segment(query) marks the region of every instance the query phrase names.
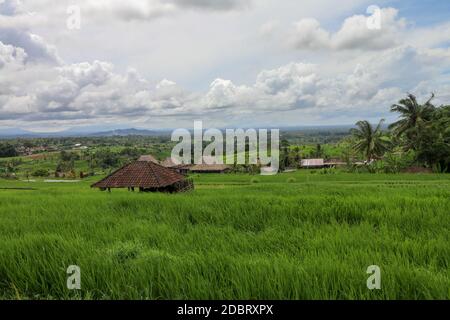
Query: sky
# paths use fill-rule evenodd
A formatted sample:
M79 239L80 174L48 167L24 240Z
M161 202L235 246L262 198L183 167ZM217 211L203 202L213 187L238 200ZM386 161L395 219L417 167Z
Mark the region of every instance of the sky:
M11 128L49 132L90 128L98 129L131 127L152 129L192 127L194 120L202 120L205 127L276 127L322 125L347 125L363 119L376 122L383 118L390 122L397 117L388 110L409 92L424 101L434 92L436 105L450 104L450 1L446 0L340 0L338 6L335 0L106 0L0 0L0 129Z

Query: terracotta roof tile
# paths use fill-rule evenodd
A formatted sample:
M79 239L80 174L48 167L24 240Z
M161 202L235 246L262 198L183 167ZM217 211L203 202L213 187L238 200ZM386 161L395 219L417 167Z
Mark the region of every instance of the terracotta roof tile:
M101 188L125 188L129 187L156 188L166 187L175 183L185 180L185 177L174 170L161 166L152 162L142 161L138 161L133 163L128 164L114 172L100 181L92 185L92 187Z

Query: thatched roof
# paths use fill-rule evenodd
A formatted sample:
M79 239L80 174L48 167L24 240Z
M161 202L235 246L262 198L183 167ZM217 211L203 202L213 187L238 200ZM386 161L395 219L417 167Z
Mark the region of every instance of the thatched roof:
M152 162L158 164L159 164L159 162L154 156L150 155L143 155L137 160L140 161Z
M128 164L114 172L100 181L92 185L92 187L99 188L126 188L130 187L150 189L157 188L163 188L185 180L185 177L174 170L166 168L153 162L145 161L139 161Z

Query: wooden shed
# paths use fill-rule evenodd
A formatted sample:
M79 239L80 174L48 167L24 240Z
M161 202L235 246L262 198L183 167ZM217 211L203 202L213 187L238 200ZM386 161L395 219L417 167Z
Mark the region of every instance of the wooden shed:
M174 170L164 167L151 161L137 161L126 165L91 186L94 188L98 188L103 191L107 190L110 191L115 188L128 188L128 190L133 191L136 189L146 192L180 192L192 190L194 187L193 182Z

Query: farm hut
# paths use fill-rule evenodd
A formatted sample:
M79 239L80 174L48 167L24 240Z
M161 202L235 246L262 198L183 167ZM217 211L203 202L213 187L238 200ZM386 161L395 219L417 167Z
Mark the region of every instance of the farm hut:
M157 164L161 164L160 163L154 156L150 155L143 155L137 160L139 161L152 162Z
M169 168L173 170L174 170L179 173L185 175L187 175L189 172L192 165L188 165L180 164L182 165L177 165L173 167Z
M189 164L180 164L178 165L173 162L171 158L168 158L161 162L161 165L167 168L169 168L176 171L181 174L186 175L189 173L189 169L193 166Z
M305 159L301 160L301 167L307 169L314 169L321 168L325 167L324 159Z
M189 170L190 172L195 173L225 173L231 171L231 167L229 165L223 164L218 163L217 158L213 156L203 156L202 160L202 164L197 164L192 166Z
M92 185L93 188L98 188L103 191L107 190L110 191L114 188L128 188L128 190L133 191L136 189L143 192L180 192L192 190L194 187L193 182L174 170L162 166L151 161L136 161L122 167L100 181Z
M210 164L212 165L206 164L201 164L197 165L194 165L188 170L192 173L226 173L230 171L231 170L230 166L222 164Z
M348 163L341 161L343 160L337 159L330 159L324 162L324 166L328 168L333 168L345 166Z

